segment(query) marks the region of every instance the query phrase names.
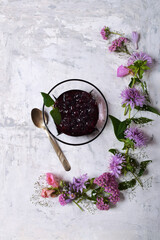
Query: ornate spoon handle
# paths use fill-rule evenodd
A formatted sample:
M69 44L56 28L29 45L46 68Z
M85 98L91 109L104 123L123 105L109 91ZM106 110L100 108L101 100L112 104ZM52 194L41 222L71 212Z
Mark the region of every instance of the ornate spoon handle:
M69 163L62 151L59 146L56 140L52 139L50 135L46 129L45 130L45 131L50 141L50 142L52 145L56 153L59 158L59 159L63 166L66 171L69 171L71 168Z

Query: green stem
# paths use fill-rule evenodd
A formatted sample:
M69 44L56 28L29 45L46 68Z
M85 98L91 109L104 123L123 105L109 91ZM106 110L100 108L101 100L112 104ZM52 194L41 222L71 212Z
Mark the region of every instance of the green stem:
M126 151L125 155L128 155L129 148L127 148Z
M124 47L125 51L123 51L129 55L131 55L131 54L128 50L126 46L125 44Z
M128 111L128 107L125 107L124 115L125 117Z
M132 174L138 182L143 189L143 185L139 178L132 172L131 171Z
M135 83L135 78L134 76L133 81L131 87L132 89Z
M145 81L143 82L145 83L141 82L141 85L144 93L146 96L146 100L150 103L151 103L149 94L147 89L147 85Z
M145 91L143 82L141 82L141 86L143 90L144 93Z
M131 54L126 47L126 52L128 55L132 55Z
M123 36L124 35L116 32L109 32L112 34Z
M129 118L130 120L131 111L131 107L129 105Z
M78 200L77 203L81 202L83 199L84 198L82 198Z
M85 199L81 198L76 202L79 203L83 201Z
M125 50L119 49L121 50L116 51L118 52L122 52L125 53L129 55L131 55L126 47Z
M125 154L126 163L128 164L129 162L129 155L128 157L129 148L127 148Z
M84 210L77 202L73 200L74 203L79 207L81 211L85 211Z

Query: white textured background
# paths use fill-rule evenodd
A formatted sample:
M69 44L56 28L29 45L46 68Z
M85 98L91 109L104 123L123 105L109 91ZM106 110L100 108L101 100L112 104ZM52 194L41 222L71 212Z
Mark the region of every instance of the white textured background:
M139 47L155 59L155 64L152 70L145 75L148 85L153 105L160 109L160 69L159 64L160 50L159 46L160 30L159 14L160 10L160 1L154 0L42 0L0 0L0 6L0 135L0 240L47 240L51 239L58 240L95 240L100 239L119 240L159 240L160 233L159 229L160 223L160 177L159 140L160 118L155 115L149 114L147 116L155 119L154 123L146 128L147 133L154 136L152 143L146 149L147 153L153 162L149 167L149 176L153 176L152 188L143 191L138 188L134 199L130 201L128 195L114 208L109 211L98 211L93 215L87 212L82 212L72 204L61 208L56 199L53 208L42 208L31 204L30 199L33 192L34 183L41 174L49 171L54 172L67 179L71 180L74 175L78 177L80 174L88 172L89 177L97 176L108 169L109 154L108 149L112 147L122 147L115 139L110 120L105 130L101 136L89 145L78 147L73 147L60 144L72 166L71 172L64 172L45 134L40 130L34 127L30 118L31 108L42 106L41 91L47 92L56 83L69 78L79 78L88 80L98 86L106 96L109 106L110 113L122 119L123 114L119 99L120 91L127 85L129 78L121 79L116 77L116 70L118 66L126 62L125 58L109 53L107 49L108 43L102 39L99 33L104 24L127 34L128 38L133 30L140 32L141 36Z

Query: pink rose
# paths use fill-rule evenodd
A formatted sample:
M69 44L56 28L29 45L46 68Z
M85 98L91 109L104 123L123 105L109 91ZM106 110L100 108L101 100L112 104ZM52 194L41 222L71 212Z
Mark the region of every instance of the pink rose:
M43 198L47 198L51 196L51 197L55 197L57 195L52 194L56 191L52 190L54 189L50 190L47 188L43 188L41 194L41 195Z
M130 70L126 67L122 65L118 67L117 72L117 77L123 77L129 74Z
M53 187L54 188L58 188L59 184L57 178L51 173L46 173L46 179L47 183Z

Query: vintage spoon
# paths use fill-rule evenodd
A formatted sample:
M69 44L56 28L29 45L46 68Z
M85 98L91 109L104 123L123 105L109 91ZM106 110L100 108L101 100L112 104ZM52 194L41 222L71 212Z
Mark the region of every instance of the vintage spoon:
M57 155L65 170L68 171L71 169L70 165L68 161L64 155L57 142L55 139L52 139L46 128L44 124L43 119L42 111L36 108L32 109L31 113L31 117L33 122L36 127L44 129L54 149L57 154ZM48 117L46 113L45 116L45 122L48 123Z

